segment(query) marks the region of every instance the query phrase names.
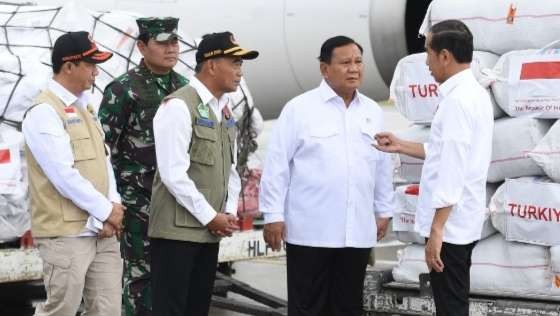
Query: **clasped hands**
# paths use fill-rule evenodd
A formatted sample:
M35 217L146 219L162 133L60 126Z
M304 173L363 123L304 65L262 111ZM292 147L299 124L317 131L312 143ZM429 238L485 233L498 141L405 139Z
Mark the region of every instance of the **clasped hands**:
M124 211L126 208L122 205L118 203L112 203L112 208L111 212L109 216L103 224L103 228L98 234L98 238L107 238L112 237L116 235L119 240L121 236L123 229L123 225L122 223L124 215Z
M232 236L233 232L239 230L238 222L238 218L232 214L222 213L218 213L207 225L208 230L213 234L219 237L228 237Z

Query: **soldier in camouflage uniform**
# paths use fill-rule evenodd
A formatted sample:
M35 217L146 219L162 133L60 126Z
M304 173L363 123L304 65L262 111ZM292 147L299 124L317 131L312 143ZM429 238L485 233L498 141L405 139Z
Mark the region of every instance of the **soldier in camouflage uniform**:
M114 80L106 87L99 112L99 116L105 132L105 141L111 147L113 167L116 173L117 185L125 206L124 229L121 250L124 260L123 291L123 315L151 315L151 296L149 254L149 240L147 236L147 229L152 183L156 167L152 120L158 107L164 97L187 84L188 80L171 69L176 65L179 51L177 30L178 18L143 18L137 20L139 35L137 46L143 56L140 65Z

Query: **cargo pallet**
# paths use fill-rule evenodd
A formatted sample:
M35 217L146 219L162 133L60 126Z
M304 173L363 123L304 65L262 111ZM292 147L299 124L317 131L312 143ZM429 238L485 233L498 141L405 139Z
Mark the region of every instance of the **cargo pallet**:
M367 269L364 291L364 306L365 316L383 316L406 315L429 316L435 315L435 307L433 302L428 274L420 274L420 284L407 284L395 282L390 269L381 270ZM560 300L551 297L536 295L519 296L491 293L471 293L469 313L470 316L560 316Z

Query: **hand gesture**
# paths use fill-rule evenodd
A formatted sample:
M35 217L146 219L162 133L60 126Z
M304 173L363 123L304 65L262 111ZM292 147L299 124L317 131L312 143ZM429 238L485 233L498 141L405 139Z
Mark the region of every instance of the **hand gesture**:
M375 135L374 137L378 144L372 144L372 146L381 151L389 153L396 153L400 152L401 148L400 139L393 134L389 132L382 132Z

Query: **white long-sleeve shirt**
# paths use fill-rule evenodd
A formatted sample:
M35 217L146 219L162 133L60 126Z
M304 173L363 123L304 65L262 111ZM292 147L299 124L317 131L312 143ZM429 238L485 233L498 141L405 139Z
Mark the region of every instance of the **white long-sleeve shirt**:
M320 247L348 247L369 248L376 244L376 217L391 217L393 212L392 164L389 155L378 151L371 146L375 134L383 130L383 111L375 102L358 92L347 108L342 100L324 80L320 86L289 101L283 109L269 141L259 195L260 209L264 214L266 223L285 221L286 228L286 242L298 245Z
M469 68L456 74L440 85L439 90L443 97L432 122L429 140L424 146L426 154L420 182L420 192L417 207L415 230L425 237L429 237L434 215L437 208L454 206L444 228L443 241L454 244L467 244L480 239L484 218L486 198L486 185L487 173L491 158L493 127L493 112L490 98L486 90L479 85Z
M154 118L153 126L156 152L157 166L162 182L180 205L186 208L201 224L206 225L217 215L218 210L214 210L187 174L190 164L190 156L187 150L191 141L192 133L192 119L184 101L177 98L171 98L159 107ZM230 103L230 97L225 93L218 101L197 77L193 77L188 84L196 90L204 104L208 104L220 123L222 118L222 109ZM237 204L241 186L239 176L235 168L236 162L236 154L234 151L234 161L230 169L228 187L228 195L225 208L225 212L235 215L237 214Z
M110 162L110 157L107 157L107 169L100 172L107 172L109 188L107 197L95 189L92 183L83 177L77 169L73 168L74 160L69 136L64 127L63 122L53 107L45 103L41 103L30 110L23 121L22 128L26 143L38 164L57 191L64 197L72 201L76 206L90 214L87 227L102 229L102 224L110 215L112 208L112 202L121 203L120 196L116 189L116 184L112 166ZM67 106L74 105L85 109L88 103L88 96L84 93L77 97L53 79L48 82L48 89L52 92ZM96 229L86 230L79 236L91 236L97 233Z

